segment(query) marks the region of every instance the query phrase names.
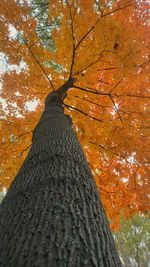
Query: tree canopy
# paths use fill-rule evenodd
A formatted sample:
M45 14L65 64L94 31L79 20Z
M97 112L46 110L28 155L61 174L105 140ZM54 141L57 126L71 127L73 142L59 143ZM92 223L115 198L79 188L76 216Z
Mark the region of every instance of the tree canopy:
M148 16L148 1L114 0L84 0L67 1L63 0L51 1L32 0L34 1L20 0L16 1L12 0L8 2L2 0L0 7L0 25L1 29L0 42L0 53L3 69L1 76L0 103L1 107L0 120L0 188L8 188L18 170L25 158L31 145L32 139L32 132L40 117L43 107L44 99L49 92L57 89L71 77L75 78L74 85L68 92L64 105L66 114L70 115L73 120L73 126L84 149L108 214L112 228L116 229L119 223L121 211L127 218L136 212L148 213L148 184L150 157L149 147L150 143L149 133L150 125L149 58L149 50L150 46Z

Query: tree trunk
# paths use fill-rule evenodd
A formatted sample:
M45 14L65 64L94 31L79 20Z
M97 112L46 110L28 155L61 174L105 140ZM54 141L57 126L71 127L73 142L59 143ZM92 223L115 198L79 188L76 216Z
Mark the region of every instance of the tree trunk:
M56 93L51 93L46 100L45 109L39 123L34 131L32 147L25 161L9 189L0 207L0 267L6 267L92 267L115 267L121 265L108 224L92 175L81 147L68 119L64 114L59 98Z

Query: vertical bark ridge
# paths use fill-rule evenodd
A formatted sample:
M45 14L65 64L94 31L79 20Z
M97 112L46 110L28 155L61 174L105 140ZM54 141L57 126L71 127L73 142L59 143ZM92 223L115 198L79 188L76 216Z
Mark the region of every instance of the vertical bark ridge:
M57 99L55 98L47 103L43 114L39 123L34 131L33 139L33 143L28 156L14 180L0 208L0 267L29 267L33 266L42 267L119 267L121 264L109 229L107 220L92 175L81 147L74 132Z

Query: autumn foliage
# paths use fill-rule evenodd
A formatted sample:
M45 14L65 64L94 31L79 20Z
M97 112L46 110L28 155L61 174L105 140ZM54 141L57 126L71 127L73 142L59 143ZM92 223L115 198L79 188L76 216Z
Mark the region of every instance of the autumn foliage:
M66 113L72 117L74 128L82 145L99 189L113 229L117 227L121 213L128 217L137 212L147 213L148 209L149 175L150 154L149 150L150 142L149 136L150 122L149 64L150 30L148 23L148 1L139 1L135 2L130 0L102 1L85 0L65 1L41 1L37 0L31 1L6 1L2 0L0 4L0 24L1 30L0 41L1 55L5 56L5 61L9 67L1 75L2 85L0 103L1 107L0 120L0 159L1 163L0 172L0 188L9 186L25 158L32 142L32 132L40 117L42 111L45 96L51 91L56 89L71 77L77 78L73 88L69 89L67 97L64 104ZM36 100L38 104L35 111L29 111L26 104ZM20 66L17 71L13 65Z

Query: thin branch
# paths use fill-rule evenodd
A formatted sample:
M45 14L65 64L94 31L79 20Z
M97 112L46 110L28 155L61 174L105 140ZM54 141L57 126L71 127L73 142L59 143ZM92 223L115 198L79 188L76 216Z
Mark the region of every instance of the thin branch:
M33 5L32 10L39 8L42 8L49 5L49 3L45 3L39 4L41 3L37 4L39 3L34 4L30 3Z
M109 108L110 110L111 106L103 106L97 103L91 101L83 97L81 99L95 105L99 107L103 110L103 108Z
M83 91L88 92L93 94L102 95L111 96L109 95L111 94L107 93L100 92L92 88L90 88L94 90L90 90L79 86L74 85L73 88L76 88ZM89 88L91 87L86 87Z
M146 61L140 65L138 65L138 67L143 68L143 66L148 64L150 61L150 59Z
M122 79L116 83L113 87L109 93L111 94L114 89L121 83Z
M31 147L32 143L28 146L28 147L23 150L19 155L19 157L20 159L25 151L26 151Z
M99 82L103 84L110 85L108 86L113 85L109 82L103 81L102 79L98 79L98 83Z
M9 144L2 150L6 151L0 155L2 157L5 153L8 148L13 144L14 144L16 140L22 137L27 134L34 132L32 131L28 131L30 132L26 132L22 134L21 134L14 139L13 141L9 142Z
M102 17L103 17L107 16L116 12L124 9L127 8L136 4L137 4L139 3L135 1L135 2L132 3L128 5L115 9L107 13L102 15Z
M54 92L54 87L51 80L50 79L47 74L45 70L39 61L38 61L33 52L31 49L31 48L28 44L28 43L19 30L17 28L17 30L24 42L30 52L37 63L47 78L48 79L53 90ZM9 20L5 20L8 21L11 25L16 28L16 24L15 27L14 24L12 21ZM4 18L3 19L4 21Z
M98 20L89 30L89 31L85 33L78 43L75 48L76 51L80 45L83 41L95 27L96 25L100 20Z
M50 83L51 86L54 92L55 89L51 80L48 76L48 75L43 67L40 62L39 62L31 49L31 48L28 44L26 40L24 38L24 41L27 47L35 60L43 72Z
M92 32L95 27L100 21L100 19L98 19L95 23L82 37L76 46L73 46L73 54L71 68L71 72L72 74L72 70L74 63L75 57L75 53L78 48L80 45L88 35ZM101 13L101 17L103 17L111 14L118 11L129 7L137 3L138 2L135 2L123 7L118 8L103 15ZM97 60L89 64L89 65L82 69L74 73L74 75L77 75L86 70L90 67L94 65L95 64L100 61L99 57ZM106 68L104 69L98 69L101 70L113 70L118 68Z
M150 98L150 96L136 95L131 94L128 94L124 95L117 95L120 96L125 96L129 97L142 98Z
M109 95L111 102L112 102L115 109L118 114L119 117L121 122L123 123L121 116L117 107L116 106L116 105L111 95Z
M114 70L118 69L118 67L110 67L108 68L99 69L96 71L101 71Z
M46 9L49 4L48 2L47 4L46 4L42 6L40 6L40 7L42 10L34 16L34 19L38 19L36 18L41 15ZM40 8L38 7L39 6L35 7L35 9ZM33 7L32 10L33 11L34 11Z
M88 65L82 69L74 73L74 75L77 75L86 70L97 63L101 61L102 60L98 59Z
M103 11L102 10L99 2L95 1L95 3L97 7L99 12L100 12L102 18L103 14Z
M127 162L125 163L127 163L132 166L131 162L126 159L126 157L118 153L114 152L111 153L115 155L120 158L121 158ZM110 150L108 149L114 149L112 148L108 148L103 146L103 145L95 143L96 142L90 142L90 143L99 147L106 151ZM115 147L114 148L115 150Z
M38 40L33 43L29 46L31 48L37 44L38 44L39 40L39 37Z
M108 150L109 149L103 146L104 145L93 143L95 142L90 141L90 143L98 146L104 150Z
M96 172L94 168L90 163L89 161L88 164L89 164L91 168L94 172L96 175L97 177L98 175L98 178L102 180L103 184L106 186L107 185L103 180Z
M100 186L96 186L99 188L104 191L104 192L108 194L115 193L120 191L120 189L118 189L115 191L108 191ZM106 184L98 174L97 174L95 170L89 162L88 163L93 171L100 180L101 178L102 182L106 185L104 186L108 186Z
M73 45L72 50L72 60L70 68L70 76L68 77L71 77L72 76L73 68L75 60L76 53L74 52L76 52L75 45L74 29L73 25L73 21L74 19L72 15L71 8L68 3L68 2L67 0L67 4L69 11L71 23L71 28L72 42L72 47Z
M150 96L137 95L129 94L111 94L111 92L107 93L100 92L97 90L93 88L89 87L85 88L75 85L73 85L73 87L86 92L92 93L93 94L102 95L106 96L104 95L111 97L109 96L114 97L128 97L143 98L148 98L149 100ZM119 82L114 86L116 87L120 82ZM93 90L88 90L91 89Z
M91 118L92 119L100 122L104 122L103 121L92 116L84 112L79 109L66 104L63 105L69 109L72 109L79 112L84 115Z

